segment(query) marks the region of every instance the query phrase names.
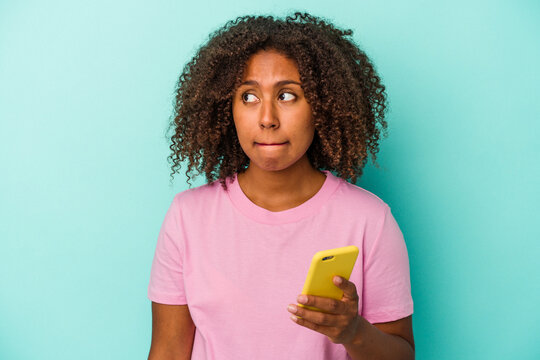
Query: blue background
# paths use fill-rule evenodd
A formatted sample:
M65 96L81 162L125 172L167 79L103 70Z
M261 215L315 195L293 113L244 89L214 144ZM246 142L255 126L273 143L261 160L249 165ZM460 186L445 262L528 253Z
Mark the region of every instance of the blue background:
M151 335L150 301L145 298L158 231L173 194L188 188L183 174L169 187L168 143L164 133L172 110L173 91L179 72L208 34L239 14L287 15L294 10L305 10L355 31L354 38L373 60L387 88L391 110L388 115L389 137L382 142L378 169L370 165L359 184L388 202L405 236L410 256L413 297L415 301L414 329L418 359L540 359L540 234L539 227L540 33L540 4L536 1L350 1L228 1L174 2L94 1L0 1L0 242L0 359L141 359L147 357ZM203 185L204 177L199 177L193 186Z

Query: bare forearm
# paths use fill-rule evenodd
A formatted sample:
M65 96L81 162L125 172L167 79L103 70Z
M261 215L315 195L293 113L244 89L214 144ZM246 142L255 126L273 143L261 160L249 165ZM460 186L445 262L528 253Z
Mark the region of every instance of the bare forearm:
M415 356L414 350L409 342L400 336L388 334L378 329L361 316L357 316L359 321L355 338L351 343L343 344L350 357L354 360L365 360L369 359L384 360L388 359L397 360L414 360Z

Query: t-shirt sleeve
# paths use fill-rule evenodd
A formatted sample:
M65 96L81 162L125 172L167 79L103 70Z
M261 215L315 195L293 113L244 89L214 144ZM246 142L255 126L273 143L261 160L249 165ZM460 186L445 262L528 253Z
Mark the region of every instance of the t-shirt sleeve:
M164 218L158 237L151 269L150 279L148 289L148 298L152 301L157 303L173 305L182 305L187 304L184 287L183 274L183 239L180 224L180 212L178 208L178 198L175 196Z
M413 303L411 291L408 254L403 235L389 207L385 204L384 216L380 222L378 235L370 239L365 239L364 248L364 276L362 298L362 316L371 323L377 323L395 321L413 314Z

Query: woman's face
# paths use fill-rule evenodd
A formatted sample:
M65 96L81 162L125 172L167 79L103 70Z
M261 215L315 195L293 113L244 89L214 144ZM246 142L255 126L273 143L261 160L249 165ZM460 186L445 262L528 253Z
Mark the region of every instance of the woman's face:
M315 132L310 105L307 102L300 84L300 76L295 62L275 50L257 52L248 60L242 83L234 94L233 103L233 117L240 144L243 150L250 159L250 167L255 166L267 171L283 170L297 163L300 159L307 160L306 152L312 142Z

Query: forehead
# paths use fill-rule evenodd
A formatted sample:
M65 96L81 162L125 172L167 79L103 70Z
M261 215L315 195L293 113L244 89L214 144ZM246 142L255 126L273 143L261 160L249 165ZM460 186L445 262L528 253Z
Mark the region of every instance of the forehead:
M261 50L253 55L248 59L244 73L243 80L260 80L264 79L273 80L273 79L278 80L285 78L300 81L300 76L296 62L292 59L281 53L275 50Z

